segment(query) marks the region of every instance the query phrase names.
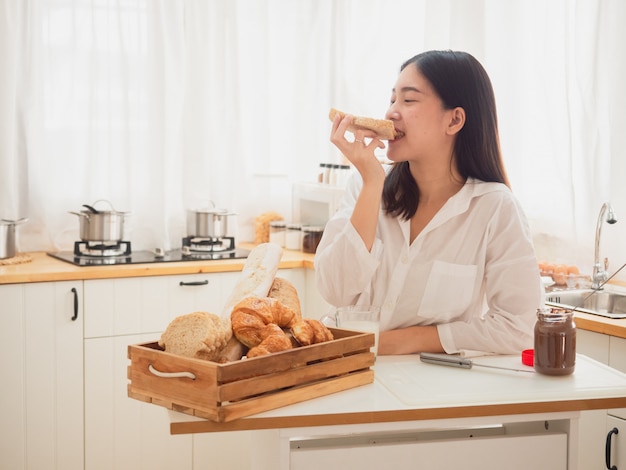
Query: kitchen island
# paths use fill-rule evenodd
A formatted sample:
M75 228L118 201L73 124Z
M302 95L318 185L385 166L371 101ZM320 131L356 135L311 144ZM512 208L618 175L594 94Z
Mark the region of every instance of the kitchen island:
M406 356L382 356L377 358L374 383L226 423L206 421L171 412L171 433L178 434L254 430L267 430L257 435L254 455L263 455L263 464L282 470L307 469L338 465L337 458L347 459L352 468L382 468L373 463L387 461L386 468L407 468L406 464L416 459L433 458L428 468L560 468L577 469L578 418L581 411L626 406L626 375L582 355L578 356L574 375L558 377L541 375L521 363L521 358L510 356L487 356L474 359L474 363L515 369L519 371L487 368L476 365L470 370L422 363L417 355ZM476 461L471 462L471 455L476 455Z

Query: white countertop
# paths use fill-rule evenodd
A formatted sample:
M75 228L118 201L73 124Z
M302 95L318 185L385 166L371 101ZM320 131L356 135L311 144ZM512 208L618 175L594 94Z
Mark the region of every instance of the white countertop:
M473 358L474 362L514 368L525 369L530 372L521 372L477 367L463 369L423 363L417 355L401 356L379 356L375 366L375 381L371 384L302 402L227 423L215 423L172 412L172 434L252 429L260 429L417 420L424 419L439 419L462 416L488 416L615 408L626 407L626 375L585 356L578 355L575 372L567 376L548 376L536 373L532 368L521 364L520 356L489 356Z

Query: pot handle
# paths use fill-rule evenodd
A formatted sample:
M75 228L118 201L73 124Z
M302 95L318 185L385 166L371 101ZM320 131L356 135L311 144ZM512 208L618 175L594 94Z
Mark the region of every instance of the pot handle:
M15 220L3 219L0 220L3 222L4 222L15 225L18 225L27 221L29 219L25 217Z
M90 206L93 208L95 208L96 204L97 204L100 202L104 202L108 204L110 208L113 212L117 212L110 201L105 199L101 199L96 201Z
M89 219L89 215L85 213L81 213L70 211L68 211L68 213L79 216L80 217L87 217L85 218Z

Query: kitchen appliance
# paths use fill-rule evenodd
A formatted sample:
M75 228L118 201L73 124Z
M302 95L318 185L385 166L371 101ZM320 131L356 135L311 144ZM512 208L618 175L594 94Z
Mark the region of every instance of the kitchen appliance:
M13 258L16 254L16 250L15 227L28 219L26 218L22 218L17 220L0 219L0 259L4 259Z
M49 252L48 255L63 261L71 263L77 266L92 266L173 262L233 259L246 259L251 250L236 248L234 237L225 237L209 239L200 239L193 237L185 237L181 248L168 251L158 248L153 251L146 250L132 251L130 241L108 242L87 242L83 241L75 242L74 251Z
M293 185L292 190L292 221L308 225L325 226L329 219L336 213L339 208L341 200L345 191L343 187L335 186L319 183L300 182Z
M236 247L234 236L226 236L227 228L227 217L234 214L222 209L209 208L188 212L187 236L182 239L181 248L168 251L158 248L152 251L144 250L133 252L130 241L123 240L123 220L125 213L116 211L110 203L111 211L102 211L95 208L97 201L92 205L83 205L87 210L72 214L80 216L81 226L80 241L75 242L73 251L49 252L48 255L78 266L88 266L195 261L247 258L250 251Z

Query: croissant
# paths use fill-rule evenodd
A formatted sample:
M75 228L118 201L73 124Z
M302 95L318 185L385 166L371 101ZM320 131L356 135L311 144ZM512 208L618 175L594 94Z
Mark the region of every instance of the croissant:
M233 332L236 338L248 348L252 348L258 345L263 339L260 333L266 325L275 324L279 327L286 328L290 328L295 322L297 318L295 312L284 305L276 299L267 297L247 297L234 306L231 315L231 323Z
M258 345L250 349L247 354L247 358L252 358L286 350L291 349L292 345L290 338L286 334L278 325L271 323L260 330L260 336L262 340Z
M291 333L301 346L306 346L323 342L330 341L334 339L332 332L323 324L319 321L314 319L303 319L295 323L291 328Z

